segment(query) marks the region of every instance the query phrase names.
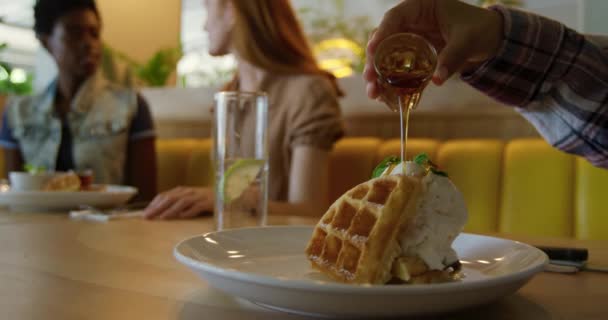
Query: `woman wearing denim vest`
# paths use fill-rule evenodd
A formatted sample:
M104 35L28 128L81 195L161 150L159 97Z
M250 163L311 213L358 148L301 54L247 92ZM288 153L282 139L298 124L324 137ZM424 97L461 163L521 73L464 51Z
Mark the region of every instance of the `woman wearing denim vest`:
M38 0L35 5L35 31L41 43L57 63L59 75L41 94L29 97L15 97L9 100L3 116L3 124L0 136L0 145L4 150L7 171L21 171L24 163L59 171L92 169L96 183L133 185L139 189L139 197L143 199L151 198L156 190L155 136L151 116L146 103L135 91L106 82L97 71L101 60L102 44L100 36L101 20L94 0Z

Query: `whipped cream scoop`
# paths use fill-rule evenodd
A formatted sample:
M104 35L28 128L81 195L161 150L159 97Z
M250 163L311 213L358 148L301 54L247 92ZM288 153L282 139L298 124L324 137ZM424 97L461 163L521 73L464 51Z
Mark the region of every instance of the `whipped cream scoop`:
M462 231L467 221L468 214L465 202L462 194L447 176L437 174L414 162L407 161L405 165L405 174L414 177L421 179L422 192L416 205L416 213L399 238L401 248L403 256L419 256L431 270L442 270L458 260L457 254L452 247L453 241ZM395 175L403 174L403 162L393 168L390 174Z

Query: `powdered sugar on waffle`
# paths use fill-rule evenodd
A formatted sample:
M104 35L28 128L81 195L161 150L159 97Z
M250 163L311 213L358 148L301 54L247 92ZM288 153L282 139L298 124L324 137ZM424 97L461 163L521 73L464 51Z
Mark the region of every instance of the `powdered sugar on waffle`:
M422 186L422 194L418 200L416 214L402 234L399 239L403 255L412 256L418 255L427 265L431 270L442 270L458 259L456 252L452 248L452 242L462 230L467 220L468 214L463 196L449 178L435 174L431 172L427 174L424 168L412 162L406 162L406 175L421 178ZM402 165L393 168L392 175L402 174Z

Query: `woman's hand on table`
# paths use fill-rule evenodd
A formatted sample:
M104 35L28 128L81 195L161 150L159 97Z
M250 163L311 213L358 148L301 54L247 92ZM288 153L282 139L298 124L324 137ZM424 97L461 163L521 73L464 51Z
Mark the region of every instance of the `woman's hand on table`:
M213 211L214 199L213 190L209 188L178 187L171 190L158 194L144 211L144 217L147 219L186 219L195 217L207 212Z
M494 57L498 51L503 40L503 20L501 14L495 11L476 7L457 0L405 0L387 12L376 30L369 40L367 50L367 59L364 73L364 77L367 82L367 93L370 98L375 99L381 95L380 88L377 84L377 76L373 63L375 51L382 40L396 33L411 32L421 35L434 45L438 53L437 68L433 77L433 83L441 85L455 73L471 69Z

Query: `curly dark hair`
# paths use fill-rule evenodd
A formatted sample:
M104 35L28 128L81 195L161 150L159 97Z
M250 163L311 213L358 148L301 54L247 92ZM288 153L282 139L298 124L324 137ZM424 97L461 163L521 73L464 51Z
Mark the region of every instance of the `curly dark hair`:
M50 34L52 31L56 22L64 15L74 10L87 9L94 11L99 18L99 13L96 5L95 0L37 0L34 6L34 19L35 17L34 31L38 34Z

